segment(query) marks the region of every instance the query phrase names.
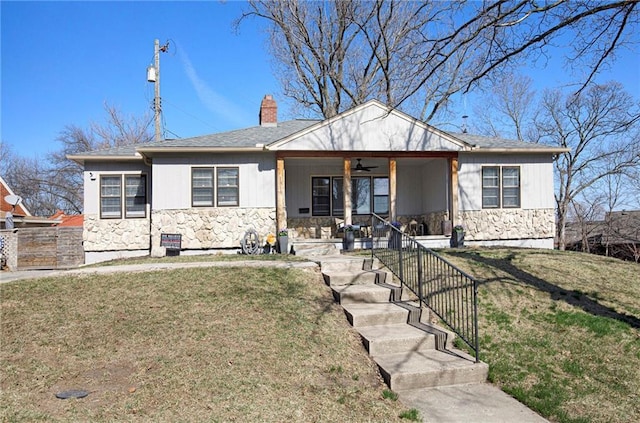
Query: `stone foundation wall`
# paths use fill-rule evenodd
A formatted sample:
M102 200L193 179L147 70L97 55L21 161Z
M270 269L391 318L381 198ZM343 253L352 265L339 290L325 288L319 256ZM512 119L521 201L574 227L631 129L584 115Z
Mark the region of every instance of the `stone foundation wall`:
M144 219L100 219L98 215L85 215L84 220L83 243L85 251L105 251L149 249L150 222L148 218Z
M287 225L290 232L290 236L295 238L314 239L327 239L334 238L336 234L335 221L334 217L305 217L301 218L287 218Z
M307 239L327 239L339 237L336 233L335 217L305 217L303 218L288 218L287 221L290 232L290 236ZM398 220L402 225L403 228L408 227L410 222L414 220L419 224L424 224L426 228L424 235L431 234L431 235L442 234L442 221L448 219L448 211L442 211L419 215L413 215L399 216ZM352 224L371 225L371 218L368 216L352 216Z
M536 209L532 210L516 209L486 209L475 211L462 211L459 215L461 219L457 222L465 228L465 240L504 240L553 238L555 234L555 209Z
M188 249L239 248L241 240L248 229L255 229L261 238L265 239L268 233L275 233L275 208L191 208L193 209L170 210L161 210L152 212L152 237L153 249L160 248L161 233L182 234L182 249Z

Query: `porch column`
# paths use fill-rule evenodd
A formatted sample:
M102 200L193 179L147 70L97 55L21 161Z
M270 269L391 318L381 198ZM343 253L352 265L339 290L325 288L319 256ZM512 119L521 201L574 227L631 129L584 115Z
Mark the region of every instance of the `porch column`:
M458 157L453 157L449 159L450 171L450 190L449 194L450 202L449 219L453 227L457 224L458 204Z
M284 158L277 158L276 167L276 230L287 227L286 205L285 194L285 175Z
M352 207L351 200L352 196L351 165L351 158L345 157L343 164L343 198L344 218L344 222L345 226L352 224Z
M397 186L397 179L396 175L397 167L396 158L389 158L389 199L390 203L389 216L390 221L393 222L397 220L397 212L396 208L397 200L396 202Z

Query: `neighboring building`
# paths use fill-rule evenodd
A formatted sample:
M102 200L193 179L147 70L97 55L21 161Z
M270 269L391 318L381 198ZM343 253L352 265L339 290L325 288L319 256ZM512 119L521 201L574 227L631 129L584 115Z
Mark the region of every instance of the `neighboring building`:
M13 191L2 177L0 177L0 229L6 229L6 218L7 212L12 212L14 228L36 227L41 226L48 226L52 223L48 218L33 216L22 202L14 206L6 201L6 197L10 195L16 195Z
M48 219L55 221L51 226L64 227L83 227L84 221L84 215L66 215L63 211L59 210Z
M566 249L571 250L583 251L638 262L640 261L640 210L627 211L627 210L606 213L604 221L572 222L567 225L566 234L567 242Z
M442 131L376 101L370 101L327 120L297 120L278 122L276 102L266 95L261 104L258 126L223 133L123 147L68 156L84 166L84 245L87 263L108 258L145 254L162 255L165 249L160 244L162 234L181 234L183 250L237 249L245 232L251 227L264 236L286 226L294 242L303 238L333 238L337 217L348 223L364 222L371 212L406 225L412 220L421 223L426 234L437 235L454 225L464 225L466 244L505 245L553 248L555 229L555 210L552 163L554 155L567 150L543 145Z

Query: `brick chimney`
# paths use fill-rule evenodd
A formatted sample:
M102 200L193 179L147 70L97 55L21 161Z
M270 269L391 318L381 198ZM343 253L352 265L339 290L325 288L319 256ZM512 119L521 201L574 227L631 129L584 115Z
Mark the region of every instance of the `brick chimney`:
M277 105L275 101L271 95L265 95L263 99L262 99L259 116L259 122L260 126L267 127L273 127L277 126Z

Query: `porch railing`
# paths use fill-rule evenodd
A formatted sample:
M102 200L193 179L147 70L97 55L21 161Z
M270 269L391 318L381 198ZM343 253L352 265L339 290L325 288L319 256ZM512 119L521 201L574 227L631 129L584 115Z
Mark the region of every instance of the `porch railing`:
M474 351L476 361L479 360L477 305L477 280L464 272L431 250L418 243L415 239L402 232L391 223L372 213L371 228L372 256L379 259L400 281L403 287L407 288L419 298L420 306L424 305L431 310Z

